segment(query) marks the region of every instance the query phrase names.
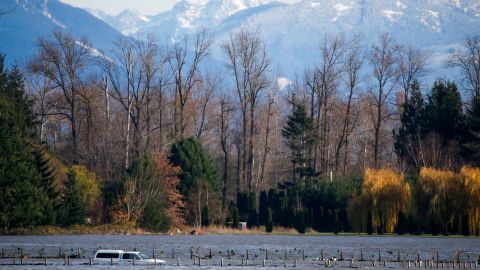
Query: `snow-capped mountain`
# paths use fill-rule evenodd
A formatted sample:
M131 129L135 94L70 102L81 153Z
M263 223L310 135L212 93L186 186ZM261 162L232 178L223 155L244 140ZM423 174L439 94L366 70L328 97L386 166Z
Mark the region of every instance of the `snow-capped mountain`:
M115 16L110 16L98 10L88 10L95 16L101 19L124 34L130 35L139 32L155 33L160 36L170 36L181 35L187 32L192 33L203 27L210 28L217 25L227 18L240 11L264 5L273 1L269 0L184 0L179 2L173 7L171 11L163 12L157 15L151 16L144 15L137 11L131 10L126 10Z
M347 35L359 34L364 36L365 44L373 44L384 33L390 33L397 42L431 50L438 58L471 34L480 34L480 1L476 0L305 0L290 5L270 0L183 0L176 4L172 10L148 17L134 12L133 19L127 20L117 16L115 22L104 20L123 33L153 33L160 39L169 39L192 33L203 27L207 27L215 35L217 42L221 42L233 32L243 28L259 30L262 34L273 60L291 74L313 64L318 54L318 45L325 36L343 33ZM221 57L219 50L213 56Z
M38 38L42 37L47 38L51 37L54 29L58 29L62 31L70 34L79 39L85 36L88 38L95 48L108 51L112 46L112 41L116 40L121 34L103 21L93 16L85 10L73 7L56 0L0 0L0 10L13 10L10 12L0 17L0 52L6 54L7 64L17 63L22 64L29 60L35 50ZM95 51L92 47L92 52Z

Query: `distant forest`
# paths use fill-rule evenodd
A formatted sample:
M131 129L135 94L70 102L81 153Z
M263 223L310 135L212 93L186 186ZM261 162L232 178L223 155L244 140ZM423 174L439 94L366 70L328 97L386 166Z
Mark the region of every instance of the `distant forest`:
M257 32L243 30L233 34L218 46L206 29L196 34L163 44L149 36L139 38L123 37L114 43L114 51L100 52L85 38L79 41L61 30L39 39L35 55L26 66L5 68L4 55L0 58L0 230L6 233L17 228L109 224L158 232L171 232L214 225L236 227L242 222L271 233L277 227L295 228L300 234L311 230L319 232L414 233L480 235L480 36L467 38L461 48L450 53L443 64L459 77L454 81L438 79L430 86L432 56L428 52L400 44L387 34L380 36L375 44L365 44L361 37L329 36L318 40L317 64L301 71L290 81L282 77L270 59L262 36ZM223 64L208 60L212 49L223 51Z

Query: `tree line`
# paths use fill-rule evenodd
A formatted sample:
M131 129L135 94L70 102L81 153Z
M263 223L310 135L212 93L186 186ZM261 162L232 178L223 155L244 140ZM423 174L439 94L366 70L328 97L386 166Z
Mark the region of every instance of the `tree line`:
M270 232L274 226L294 227L301 232L311 229L318 231L467 233L479 234L478 176L480 137L480 37L467 38L462 49L450 54L445 64L458 74L456 82L438 79L431 88L424 83L431 74L430 56L427 52L398 44L387 33L371 45L365 45L361 36L327 36L319 43L316 63L287 83L273 64L260 33L244 30L235 33L218 45L208 31L203 30L194 35L163 43L150 36L119 38L109 52L96 51L86 38L78 41L68 34L56 30L51 36L39 39L36 54L21 71L14 66L9 72L2 66L2 132L1 186L9 191L2 195L1 226L5 229L42 225L102 224L109 223L141 227L155 231L218 224L237 226L239 221L247 221L250 227L265 225ZM214 66L209 53L218 48L223 54L223 67ZM26 197L25 209L14 203Z

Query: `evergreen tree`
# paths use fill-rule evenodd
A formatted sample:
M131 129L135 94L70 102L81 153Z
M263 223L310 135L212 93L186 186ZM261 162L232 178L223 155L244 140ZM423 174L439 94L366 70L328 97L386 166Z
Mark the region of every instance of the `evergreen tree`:
M420 165L418 161L418 155L422 137L426 122L425 115L425 108L424 99L419 88L419 84L418 81L414 81L411 87L411 94L409 99L407 99L403 105L403 111L400 120L400 126L398 130L394 132L394 137L395 141L394 144L395 150L400 159L404 160L409 166L419 167Z
M222 183L220 180L216 171L214 163L210 156L198 140L192 138L181 140L172 145L171 150L170 161L172 164L181 168L180 181L179 188L182 194L187 198L190 193L197 189L200 183L202 182L208 185L210 189L218 193L222 187Z
M452 140L460 140L464 130L464 116L462 108L461 96L457 88L456 84L452 82L436 81L428 98L428 101L426 105L426 117L427 123L426 128L426 132L433 132L438 134L446 142Z
M250 228L254 227L258 225L257 211L256 204L256 197L255 193L250 193L249 200L249 215L247 225Z
M273 232L273 219L272 210L269 206L267 209L267 216L265 225L266 227L266 232L269 233Z
M209 209L207 205L205 205L202 209L201 218L201 222L202 226L208 227L210 224L210 218Z
M304 211L299 211L296 216L296 229L300 234L304 234L306 232L305 215Z
M287 144L291 151L291 161L293 169L293 182L297 184L297 174L300 180L305 181L307 177L311 177L315 175L314 169L311 165L311 158L309 154L315 144L315 140L313 134L313 124L312 119L308 117L304 104L294 104L292 105L294 106L292 115L288 116L287 122L282 131L282 135L285 139Z
M169 230L171 226L171 221L170 217L166 213L165 207L160 201L156 200L150 200L147 204L142 216L141 223L140 222L141 227L149 230L155 232L165 232Z
M471 105L467 111L466 120L466 128L464 144L463 143L464 156L467 162L473 166L480 166L480 96L475 96L472 100Z
M240 223L239 216L239 212L237 207L234 207L232 211L232 224L233 228L238 228L239 226L239 221Z
M81 195L78 189L77 183L77 177L75 172L73 169L69 169L67 175L67 179L65 183L64 191L64 195L62 209L62 215L61 219L62 225L67 226L78 224L83 224L85 217L85 212L84 207L82 203Z
M30 101L25 94L23 80L18 69L14 67L10 73L4 69L4 56L0 54L0 191L0 228L7 230L14 227L29 227L49 223L45 217L46 213L51 210L48 206L50 200L46 192L41 173L37 167L35 156L36 150L34 146L36 142L35 133L35 123Z
M265 225L267 221L267 217L268 199L267 193L266 191L262 191L260 194L259 205L259 224L261 225Z

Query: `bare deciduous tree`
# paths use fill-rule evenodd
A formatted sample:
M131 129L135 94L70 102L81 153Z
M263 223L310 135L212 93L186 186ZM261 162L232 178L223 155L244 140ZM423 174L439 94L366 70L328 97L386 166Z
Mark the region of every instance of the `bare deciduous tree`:
M267 56L265 44L262 41L258 32L250 32L244 29L231 35L229 40L222 44L222 48L228 59L228 67L233 74L235 88L239 101L242 118L242 134L241 138L242 154L240 163L242 167L240 172L244 182L247 186L249 191L253 191L254 171L254 137L256 130L255 122L256 116L256 109L262 94L269 84L268 75L269 60Z
M372 70L373 85L368 91L372 101L369 111L373 126L374 132L373 144L374 160L374 167L377 168L380 166L380 162L379 155L381 150L380 139L382 127L385 121L390 117L390 113L388 111L389 99L394 91L395 91L399 81L399 72L398 68L399 62L399 47L393 43L390 36L386 34L380 38L380 44L374 44L372 47L368 57Z
M459 68L463 76L463 80L466 89L473 91L473 92L476 97L480 97L480 36L474 36L466 39L463 50L458 50L451 54L447 61L447 65L451 67L455 67Z
M78 94L84 83L83 81L85 69L89 55L90 43L84 38L80 42L70 35L55 30L53 34L53 39L45 39L41 38L38 43L39 51L31 63L30 67L33 72L49 78L52 84L51 88L59 89L62 93L64 98L63 102L56 103L56 114L64 116L69 121L72 144L72 157L74 161L78 159L78 129L77 116Z

